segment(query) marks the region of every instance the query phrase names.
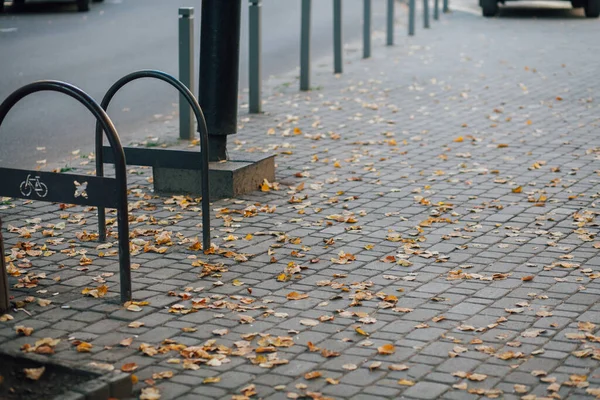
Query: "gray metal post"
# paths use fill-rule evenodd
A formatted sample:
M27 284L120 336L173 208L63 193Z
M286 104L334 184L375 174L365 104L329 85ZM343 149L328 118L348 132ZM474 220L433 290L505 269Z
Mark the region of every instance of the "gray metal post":
M333 0L333 6L334 30L333 34L334 40L334 73L342 73L343 69L343 58L342 27L342 7L341 0Z
M393 45L394 43L394 1L396 0L388 0L387 5L387 42L386 40L387 45Z
M423 0L423 16L424 28L430 28L429 15L429 0Z
M192 91L194 87L194 42L193 38L194 32L194 8L190 7L181 7L179 10L179 80ZM195 134L194 125L194 117L191 108L183 95L179 95L179 112L180 134L180 139L185 140L192 140Z
M311 5L311 0L302 0L301 21L301 41L300 70L300 90L307 91L305 90L310 90L310 51Z
M434 20L439 20L439 0L435 0L434 3Z
M363 58L369 58L371 55L371 0L363 0Z
M2 232L2 222L0 216L0 314L6 313L10 307L9 299L8 282L8 277L6 269L5 260Z
M449 0L443 0L443 11L444 13L448 13L449 11Z
M249 113L262 113L261 94L261 58L262 26L261 11L262 7L261 0L250 0L249 5Z
M415 13L416 3L415 5L416 0L409 0L409 17L408 30L408 34L411 36L415 34Z

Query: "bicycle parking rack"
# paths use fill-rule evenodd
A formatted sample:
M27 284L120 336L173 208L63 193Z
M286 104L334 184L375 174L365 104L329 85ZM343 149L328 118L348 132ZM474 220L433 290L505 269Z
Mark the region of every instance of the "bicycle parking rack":
M201 158L199 159L196 152L176 150L124 147L124 152L128 165L134 165L195 170L200 170L202 177L201 187L202 199L203 245L204 250L210 249L210 226L209 183L208 131L203 113L196 99L190 90L181 82L169 74L155 70L141 70L127 75L120 79L110 87L101 102L101 107L106 111L113 97L123 86L132 81L143 78L153 78L164 81L177 89L185 98L191 107L195 115L200 133L200 142ZM115 159L110 151L110 147L103 146L102 126L98 120L96 127L96 171L98 176L104 176L104 163L114 163ZM99 221L99 232L105 232L105 209L98 207Z
M0 188L0 195L16 198L90 206L96 206L103 211L106 207L117 209L120 276L120 296L123 303L131 300L132 293L131 284L127 190L125 155L117 132L112 122L104 110L86 93L80 89L65 82L45 80L25 85L8 96L0 106L0 126L13 106L23 98L33 93L43 91L53 91L65 94L80 102L95 116L97 123L106 134L110 145L109 149L115 161L115 178L73 174L67 174L7 168L0 168L1 183ZM99 235L106 236L105 229ZM102 218L104 227L104 212Z

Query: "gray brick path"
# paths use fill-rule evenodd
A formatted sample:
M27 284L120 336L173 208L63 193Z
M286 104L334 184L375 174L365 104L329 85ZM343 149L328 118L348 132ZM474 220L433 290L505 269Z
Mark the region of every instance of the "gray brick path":
M81 364L108 363L119 369L129 363L137 364L135 390L156 385L165 399L230 399L235 394L267 399L301 398L391 399L552 398L594 399L600 391L598 336L600 262L596 203L600 189L600 154L597 61L600 50L597 21L582 19L577 11L554 9L532 19L527 11L503 11L500 18L486 19L456 11L411 39L399 30L395 47L385 48L379 31L371 60L358 60L358 47L350 45L344 74L334 78L326 61L314 69L313 92L297 93L297 78L292 75L270 79L264 116L248 116L242 103L239 134L231 139L232 152L276 152L278 189L219 201L212 204L213 241L226 255L207 255L188 249L200 232L198 199L154 196L148 168L130 167L131 230L134 237L134 299L143 302L139 313L118 306L118 273L115 236L110 237L111 248L97 249L98 242L80 240L96 230L94 210L7 199L0 204L14 285L35 282L12 292L24 311L10 313L14 319L0 323L1 348L16 349L44 337L61 338L52 358ZM156 246L159 233L169 231L172 243L164 254L143 251L145 242ZM105 283L110 289L104 298L84 297L81 291ZM18 324L35 328L31 337L18 337L14 329ZM75 340L92 343L90 353L77 353ZM91 166L74 163L77 170L91 172ZM172 124L156 134L174 134ZM246 254L247 261L235 261L236 254ZM163 372L173 371L173 378L161 378ZM294 301L292 292L308 296ZM52 300L40 307L37 298ZM92 264L81 265L84 254Z

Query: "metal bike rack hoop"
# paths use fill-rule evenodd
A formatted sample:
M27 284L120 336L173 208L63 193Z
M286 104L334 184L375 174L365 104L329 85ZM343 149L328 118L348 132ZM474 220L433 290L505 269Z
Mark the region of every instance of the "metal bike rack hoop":
M115 178L106 178L99 176L68 174L6 168L0 168L0 174L3 178L0 188L0 194L14 198L33 199L44 201L97 206L100 214L100 208L108 207L117 209L120 275L120 286L121 302L131 301L132 292L131 285L129 235L127 196L126 165L125 155L116 129L107 114L96 102L92 97L77 87L62 81L44 80L31 83L18 89L8 96L0 106L0 126L14 105L27 96L33 93L43 91L51 91L63 93L75 99L85 106L94 116L100 129L105 132L110 145L115 162ZM76 179L87 183L85 194L78 192ZM32 174L38 190L33 190L33 184L29 181ZM29 187L29 191L22 190ZM35 192L36 198L32 197ZM44 184L44 179L48 184Z
M152 78L164 81L177 89L185 98L191 107L195 115L197 121L200 137L201 162L200 167L202 178L201 188L202 196L203 248L205 251L210 249L210 215L208 171L209 166L208 143L208 131L205 118L201 108L198 102L191 91L182 83L177 79L170 75L164 72L156 70L141 70L129 74L121 78L110 87L104 96L101 102L101 107L106 111L112 99L119 90L128 83L135 80L143 78ZM96 171L99 176L104 176L104 158L102 138L102 132L103 126L97 123L96 128ZM105 210L99 208L99 230L101 239L105 238ZM168 152L165 150L145 150L148 152L164 152ZM187 152L176 152L184 156ZM126 148L125 153L134 149Z

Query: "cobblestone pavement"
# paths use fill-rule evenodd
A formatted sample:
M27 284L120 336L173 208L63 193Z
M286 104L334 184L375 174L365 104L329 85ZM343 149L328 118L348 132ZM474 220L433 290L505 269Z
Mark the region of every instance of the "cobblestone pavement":
M360 48L349 46L344 74L333 78L329 61L315 69L312 92L299 93L294 76L271 81L265 115L251 117L242 112L232 152L277 152L277 182L244 197L216 201L212 206L214 252L207 256L198 251L200 209L196 198L154 196L148 169L131 167L129 176L134 272L134 299L139 302L125 309L118 302L118 271L114 233L106 246L97 247L94 209L4 199L1 209L14 284L26 287L12 290L24 311L11 312L13 319L0 323L1 348L16 350L41 338L60 338L52 358L87 366L91 362L132 370L138 380L135 390L157 387L162 399L259 398L442 399L501 398L593 398L600 394L599 304L600 263L595 204L600 187L597 90L598 23L570 10L504 10L499 18L485 20L472 14L453 13L411 39L399 30L397 46L385 48L379 32L371 60L359 60ZM15 334L15 325L34 328L30 337ZM89 352L77 352L79 342L90 343ZM89 171L90 167L73 160L71 166ZM99 291L82 295L85 287Z

